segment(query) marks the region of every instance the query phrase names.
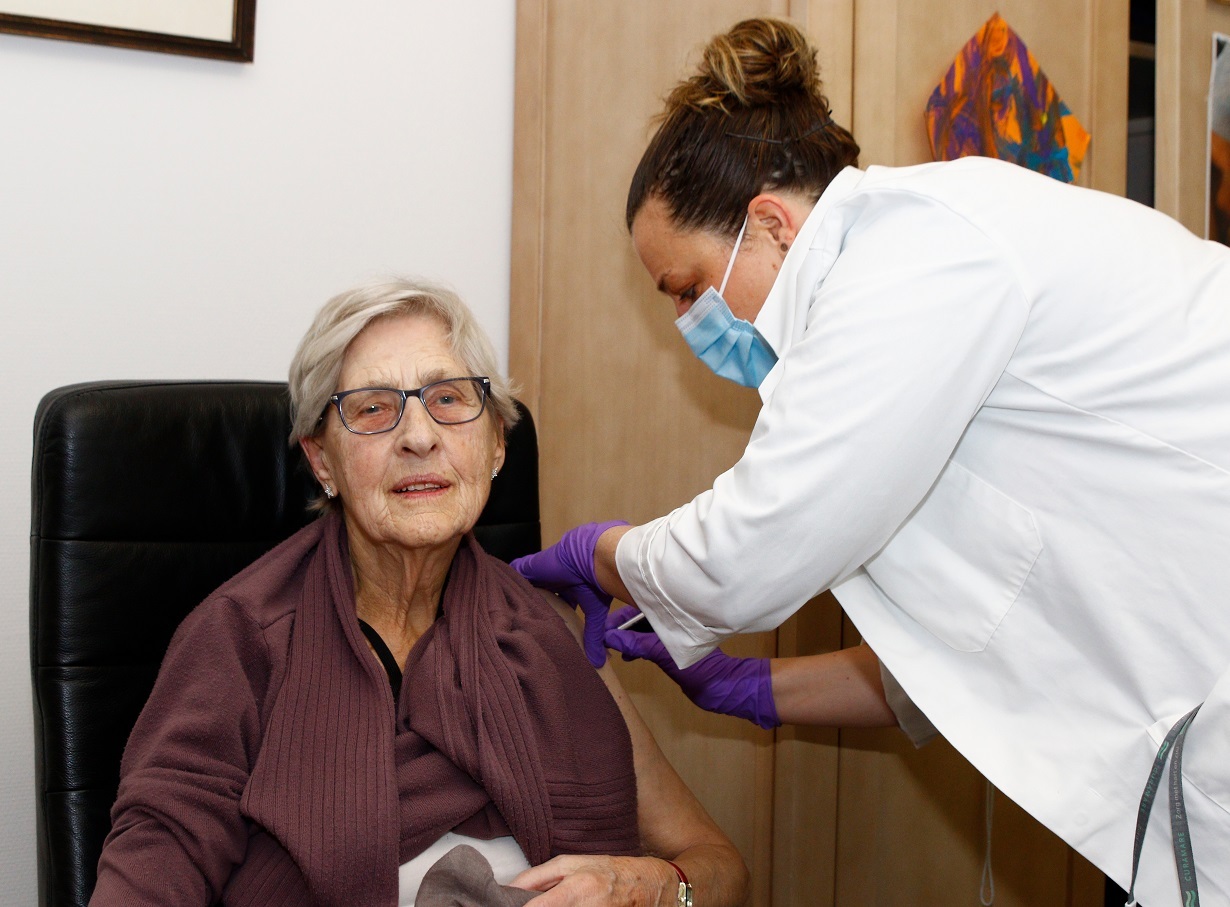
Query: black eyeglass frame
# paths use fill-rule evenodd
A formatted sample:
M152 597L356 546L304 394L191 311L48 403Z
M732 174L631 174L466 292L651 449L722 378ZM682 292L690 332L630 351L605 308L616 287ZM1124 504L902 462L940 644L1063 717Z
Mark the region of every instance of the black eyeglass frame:
M488 376L458 376L435 381L416 389L402 389L383 387L369 387L357 388L337 393L328 398L328 403L333 405L337 411L341 423L346 430L357 435L374 435L392 431L401 423L409 397L417 397L431 419L441 425L458 425L467 424L480 418L485 411L486 403L490 396L491 382ZM341 409L341 402L344 398L353 394L373 391L386 391L399 394L401 398L401 408L394 423L387 428L374 431L359 431L350 427ZM424 392L441 384L446 384L465 380L477 382L481 396L479 411L472 417L456 422L443 422L433 414L423 398Z

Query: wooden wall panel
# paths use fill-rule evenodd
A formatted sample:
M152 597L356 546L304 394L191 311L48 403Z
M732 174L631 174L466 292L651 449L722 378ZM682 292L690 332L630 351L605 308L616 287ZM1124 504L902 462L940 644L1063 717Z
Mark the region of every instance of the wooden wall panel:
M511 370L539 424L544 542L579 522L613 518L643 521L663 514L701 492L739 457L759 407L756 394L715 378L686 351L668 301L657 294L632 250L624 219L625 193L663 97L711 35L752 14L787 15L787 0L681 0L600 4L574 0L531 0L519 4L513 241ZM672 762L745 856L753 872L755 905L770 904L774 735L741 721L699 712L651 665L619 665L620 674ZM773 654L775 633L740 639L728 649L735 654Z
M1206 237L1208 163L1207 153L1208 133L1207 104L1211 63L1211 36L1214 31L1230 35L1230 7L1207 0L1157 0L1155 155L1155 207L1178 220L1199 236Z
M848 128L852 121L854 85L854 0L792 0L789 8L790 18L802 29L818 52L818 60L826 95L829 100L834 120Z
M541 318L545 219L543 203L546 179L546 147L545 124L547 116L546 78L547 26L547 0L516 0L516 31L514 119L514 141L510 286L509 373L519 387L517 394L535 416L540 412L542 353L540 331Z
M581 520L617 516L638 522L661 514L707 488L715 475L737 460L759 405L755 392L718 381L682 346L670 302L656 293L633 252L624 221L625 193L662 95L684 71L689 54L712 33L751 12L785 12L770 3L697 1L649 6L557 2L549 5L548 26L544 265L540 332L542 347L540 416L544 458L553 466L543 494L544 529L549 538Z
M1021 36L1062 97L1093 136L1080 183L1122 194L1126 177L1128 7L1117 0L1097 0L1081 5L1025 0L1003 0L994 4L976 0L855 0L853 130L863 149L861 163L903 166L932 160L922 118L929 95L963 45L996 10ZM917 751L895 731L843 731L839 739L836 904L977 903L985 849L984 779L942 739ZM996 799L992 852L997 905L1063 904L1101 907L1102 876L1043 827L1001 796ZM852 628L847 630L847 644L858 640Z
M927 96L959 48L997 7L972 0L632 0L598 5L585 0L518 0L510 369L537 420L541 437L544 541L582 521L620 517L636 522L659 516L703 490L740 455L759 406L756 395L715 378L685 350L668 302L656 294L633 252L622 218L626 189L662 96L687 69L704 40L748 14L789 15L818 46L826 90L838 121L852 128L864 148L863 163L908 164L928 159L922 116ZM697 710L650 665L620 664L620 674L674 764L743 852L752 871L756 906L975 903L982 858L982 778L942 741L917 752L896 733L783 729L774 734ZM1025 40L1094 138L1082 183L1122 191L1126 138L1127 6L1119 0L1094 0L1074 8L1057 0L1007 0L998 7ZM1002 797L995 826L997 904L1100 905L1100 875ZM822 596L776 633L745 637L728 648L735 654L804 654L854 641L830 595Z
M777 731L775 754L772 894L775 905L808 905L830 907L835 904L837 865L838 772L840 760L837 730L786 726ZM836 649L841 646L842 622L841 610L831 594L826 593L808 605L778 631L778 653L783 656L804 655Z
M848 730L841 732L840 804L837 840L837 904L894 907L904 902L901 894L908 891L910 904L977 904L982 890L986 845L986 781L945 741L939 739L917 750L893 730ZM991 865L996 907L1033 907L1040 904L1103 907L1103 876L1065 844L998 791L992 795Z

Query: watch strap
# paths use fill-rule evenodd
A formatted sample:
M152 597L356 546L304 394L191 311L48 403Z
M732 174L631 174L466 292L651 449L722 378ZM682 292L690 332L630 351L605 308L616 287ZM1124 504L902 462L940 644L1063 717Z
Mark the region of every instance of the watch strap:
M678 865L669 860L665 860L675 871L679 880L677 895L676 907L693 907L693 892L692 887L686 875Z

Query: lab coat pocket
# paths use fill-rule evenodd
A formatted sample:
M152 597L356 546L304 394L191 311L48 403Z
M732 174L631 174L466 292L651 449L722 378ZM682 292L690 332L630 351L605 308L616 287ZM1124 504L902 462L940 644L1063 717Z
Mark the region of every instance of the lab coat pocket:
M1044 545L1031 512L956 462L950 461L924 500L879 553L865 564L866 572L895 605L953 649L965 652L983 651L1018 596Z

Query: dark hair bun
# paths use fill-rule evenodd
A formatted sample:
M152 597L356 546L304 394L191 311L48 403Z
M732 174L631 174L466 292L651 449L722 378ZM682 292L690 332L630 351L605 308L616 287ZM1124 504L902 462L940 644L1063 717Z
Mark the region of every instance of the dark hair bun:
M784 95L800 93L820 98L822 90L815 52L799 29L788 22L767 17L741 21L725 33L714 37L704 49L703 58L694 76L676 86L666 100L666 114L680 108L700 109L717 107L728 112L740 107L747 108L780 103Z
M645 202L653 196L664 201L673 225L685 230L702 230L733 239L746 218L749 199L765 191L792 192L815 201L843 167L857 166L859 147L850 133L834 122L821 84L816 52L798 28L777 18L746 19L708 42L693 75L676 86L667 97L654 134L634 173L624 214L629 230Z

